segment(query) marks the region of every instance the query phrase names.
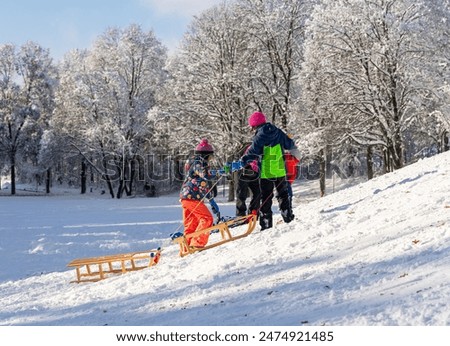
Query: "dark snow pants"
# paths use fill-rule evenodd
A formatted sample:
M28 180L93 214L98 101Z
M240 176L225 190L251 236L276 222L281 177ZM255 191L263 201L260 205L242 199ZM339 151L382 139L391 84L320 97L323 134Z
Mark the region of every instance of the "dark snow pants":
M252 211L258 211L260 207L261 195L259 177L258 173L253 172L255 171L245 169L238 173L238 180L236 193L237 197L236 204L236 216L245 216L252 213ZM247 210L246 200L248 197L249 188L252 194L251 199Z
M291 206L288 190L288 183L285 177L279 177L281 178L264 179L260 179L261 195L262 204L260 210L260 222L261 230L271 228L273 224L272 217L272 202L274 189L276 189L280 212L283 218L284 222L289 223L294 219Z

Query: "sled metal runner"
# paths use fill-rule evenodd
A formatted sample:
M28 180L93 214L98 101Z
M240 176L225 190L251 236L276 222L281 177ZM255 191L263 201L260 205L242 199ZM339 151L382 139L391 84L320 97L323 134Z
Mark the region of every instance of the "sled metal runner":
M181 257L197 252L213 248L228 242L236 240L247 236L253 231L257 223L257 215L249 215L247 216L237 217L227 221L219 223L206 229L186 235L179 234L181 235L172 239L174 243L178 243L180 247L180 251L179 253ZM195 237L204 233L208 233L212 234L219 233L220 240L201 248L192 247L188 245L188 239ZM246 225L246 229L242 234L242 228ZM241 231L240 233L234 235L232 234ZM243 226L238 228L238 226Z
M88 258L82 258L71 261L67 266L75 268L76 272L76 280L71 282L79 283L82 282L94 282L105 279L110 274L122 274L127 272L139 270L156 265L159 261L161 254L161 249L154 250L119 254Z

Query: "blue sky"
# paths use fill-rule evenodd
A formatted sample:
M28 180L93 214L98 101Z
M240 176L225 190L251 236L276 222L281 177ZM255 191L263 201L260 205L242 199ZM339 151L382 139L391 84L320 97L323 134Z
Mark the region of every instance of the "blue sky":
M30 40L50 49L51 55L57 60L70 50L77 48L89 48L94 40L108 28L113 26L123 28L133 23L141 25L144 30L153 29L156 35L170 51L174 51L193 16L210 7L220 2L220 0L0 0L0 44L11 43L19 46Z

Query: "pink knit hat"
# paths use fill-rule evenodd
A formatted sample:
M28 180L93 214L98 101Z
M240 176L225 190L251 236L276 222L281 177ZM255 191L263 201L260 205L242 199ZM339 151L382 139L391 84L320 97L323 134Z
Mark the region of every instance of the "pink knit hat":
M210 154L214 152L214 151L213 147L209 144L207 139L202 139L200 143L196 146L195 150L195 154Z
M254 112L248 119L248 123L251 128L256 127L265 123L266 123L266 118L264 114L260 112Z

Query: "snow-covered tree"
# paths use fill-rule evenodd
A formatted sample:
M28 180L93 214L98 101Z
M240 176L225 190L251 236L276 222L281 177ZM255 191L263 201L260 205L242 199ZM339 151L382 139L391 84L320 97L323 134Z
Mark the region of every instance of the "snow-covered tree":
M172 129L181 142L180 147L191 148L202 136L213 137L222 146L219 150L222 157L231 157L251 136L247 124L247 118L254 110L262 110L268 115L269 119L286 129L288 120L294 118L291 113L298 98L299 91L296 82L301 59L301 47L305 15L305 1L281 0L262 1L250 0L240 0L232 2L225 2L206 11L194 19L183 40L179 54L174 57L169 65L171 79L167 88L169 92L161 111L166 113L175 122Z
M203 137L209 137L212 143L217 149L218 153L225 157L234 152L248 137L248 128L246 128L246 118L251 110L253 91L249 85L254 66L252 46L249 42L245 26L246 20L240 13L235 10L235 6L223 4L214 7L204 12L193 20L183 40L179 54L173 58L168 68L171 75L171 79L167 87L171 94L167 99L170 100L169 111L173 126L172 130L181 141L177 141L182 148L186 151L190 149Z
M263 110L272 121L286 129L289 120L294 123L293 106L298 98L299 90L296 84L301 56L301 48L304 20L304 1L282 0L261 1L247 0L240 0L231 2L224 2L205 11L193 20L183 40L178 54L171 59L168 65L170 79L161 98L158 102L158 113L152 112L151 117L157 120L158 126L167 127L158 132L168 134L169 144L175 153L188 153L199 141L203 136L209 138L216 149L217 155L221 160L215 164L220 165L223 161L238 158L237 153L243 144L250 141L252 134L247 124L248 116L256 110Z
M61 86L58 92L58 103L55 124L55 128L69 138L71 146L77 150L84 160L97 170L106 182L111 196L120 198L125 190L130 195L136 178L137 167L144 154L143 150L151 133L147 125L147 113L155 104L155 96L165 80L164 66L166 57L166 50L151 31L145 32L136 24L122 30L116 28L108 29L95 43L91 51L83 52L73 52L65 57L61 74ZM112 189L117 186L117 193Z
M268 115L270 120L288 131L288 121L295 121L296 103L299 99L299 92L298 77L302 60L305 22L310 12L310 5L315 1L281 0L270 0L266 1L256 0L238 0L238 11L245 14L245 30L249 33L254 51L253 56L253 76L250 82L254 89L259 90L258 96L253 100L257 107Z
M405 0L337 0L324 2L315 8L307 35L303 82L305 86L304 100L308 103L309 115L316 123L319 118L323 131L328 134L325 141L328 145L337 146L350 141L364 149L369 165L373 148L381 148L385 171L401 168L405 163L405 140L412 123L420 114L420 102L424 99L423 69L431 52L425 45L421 37L426 31L427 18L425 5L421 2Z
M26 174L24 168L26 164L37 165L37 156L39 152L39 143L42 132L46 127L53 108L53 93L55 86L56 71L49 54L49 51L32 42L28 42L18 49L14 45L8 44L0 46L0 149L8 157L11 180L11 193L16 194L16 177L18 168L22 168L22 175Z
M438 151L443 151L450 150L449 140L450 132L450 26L450 0L429 0L427 3L427 11L426 15L428 19L426 29L423 36L421 37L425 45L431 53L427 58L428 64L421 68L427 72L422 80L424 88L427 92L421 119L419 119L417 126L418 130L430 136L436 146Z

